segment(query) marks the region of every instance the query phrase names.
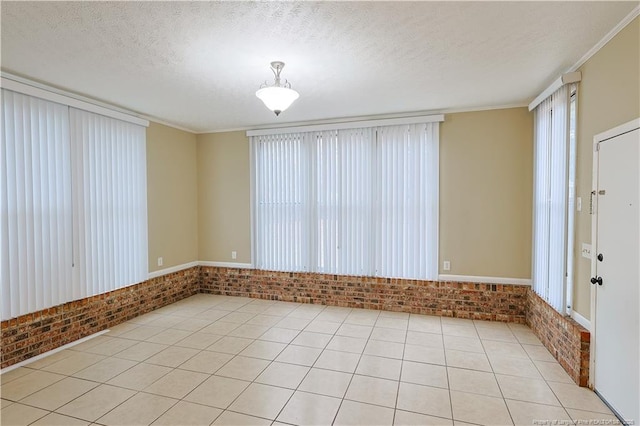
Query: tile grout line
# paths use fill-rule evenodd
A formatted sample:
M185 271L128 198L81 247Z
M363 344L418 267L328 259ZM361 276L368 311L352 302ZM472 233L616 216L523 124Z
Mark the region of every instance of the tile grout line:
M355 367L348 384L347 385L345 390L332 421L331 424L332 425L335 423L339 414L343 404L347 396L347 393L355 376L367 346L376 324L380 314L379 312L377 317L376 315L376 320L373 325L366 342L362 352Z

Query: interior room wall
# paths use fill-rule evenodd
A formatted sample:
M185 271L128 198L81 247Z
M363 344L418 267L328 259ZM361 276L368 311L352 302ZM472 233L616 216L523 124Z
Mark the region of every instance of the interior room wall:
M581 256L581 243L591 244L591 216L589 210L589 200L592 184L593 139L595 135L634 119L640 117L640 18L636 18L622 30L579 69L582 73L582 80L579 85L577 103L577 149L576 196L582 198L582 211L576 213L576 249L574 255L576 270L574 289L574 310L588 320L590 316L590 260Z
M197 135L198 193L199 260L206 261L251 263L250 175L249 142L244 131L233 132L201 134ZM232 259L232 252L236 252L238 258Z
M196 135L191 133L152 122L147 129L147 174L149 265L149 272L164 269L198 260L197 185ZM158 257L163 257L163 265L158 265Z
M440 130L440 229L439 242L440 274L447 274L531 279L533 126L533 115L525 108L510 108L463 113L446 114ZM446 272L443 268L443 261L449 261L451 270Z
M530 278L531 235L532 161L532 115L524 108L507 109L453 114L448 114L441 126L440 195L440 258L451 260L451 274L515 278ZM250 263L250 187L249 142L244 131L198 135L199 252L200 260L207 261ZM231 251L237 251L237 259L231 259Z

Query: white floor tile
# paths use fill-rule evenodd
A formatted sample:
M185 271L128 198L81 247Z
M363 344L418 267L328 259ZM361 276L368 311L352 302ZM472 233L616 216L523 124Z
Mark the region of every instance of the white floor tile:
M399 410L395 410L394 426L414 426L418 425L431 426L453 426L453 420L444 418L431 416Z
M279 362L295 364L306 366L312 366L316 361L322 351L321 349L300 346L290 345L282 351L276 359Z
M70 402L57 410L57 412L89 421L95 421L99 418L107 413L111 410L136 394L133 390L107 385L101 385Z
M83 394L98 386L98 383L70 377L67 377L21 400L21 403L48 410L53 411Z
M222 410L215 408L183 401L180 401L166 412L152 424L155 426L173 426L177 425L190 426L209 426L222 412Z
M260 359L236 356L216 372L216 375L243 380L251 381L258 377L263 370L269 365L269 361Z
M536 420L570 420L612 421L616 418L592 391L578 387L526 325L293 303L218 295L198 294L112 328L110 332L0 376L2 397L0 416L3 424L65 425L110 424L258 425L317 424L392 425L414 425L531 424Z
M229 378L216 376L211 376L185 397L184 400L195 403L222 409L226 409L250 384L250 382Z
M300 384L310 369L309 367L298 365L273 362L254 380L259 383L293 389L296 389Z
M359 354L344 352L324 350L313 367L350 373L355 372L357 366L360 358Z
M255 383L253 383L237 398L229 408L230 410L249 415L275 420L281 410L294 392L292 390Z
M389 380L365 376L355 375L352 380L348 388L345 398L350 400L377 405L391 408L395 408L397 393L398 395L398 382Z
M333 421L341 403L341 399L320 395L303 392L295 392L279 415L278 420L286 423L300 425L330 425Z
M449 391L445 389L406 383L401 382L398 394L397 409L414 412L427 415L448 418L452 418Z
M144 425L148 425L164 414L168 410L178 402L178 400L168 398L160 396L143 393L138 393L96 421L107 426Z
M177 367L181 369L204 373L213 374L234 357L234 355L209 351L202 351Z
M394 413L394 409L353 401L343 400L335 420L334 426L350 425L354 426L371 425L376 425L381 426L392 425Z
M504 399L487 396L456 391L451 391L451 400L454 419L476 424L485 425L508 425L513 424L512 420L506 405Z
M393 380L399 380L402 364L401 360L380 357L365 355L361 357L356 372L358 374Z
M334 397L343 398L353 376L352 374L348 373L312 368L308 373L298 388L299 390Z

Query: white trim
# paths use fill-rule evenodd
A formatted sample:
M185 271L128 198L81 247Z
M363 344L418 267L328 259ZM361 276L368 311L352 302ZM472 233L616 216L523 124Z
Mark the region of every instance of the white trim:
M444 114L438 114L436 115L429 115L368 120L360 121L353 121L339 122L301 126L272 128L253 130L248 130L246 133L247 136L256 136L303 132L334 130L369 127L399 125L425 123L441 122L444 121Z
M377 120L392 118L398 118L439 114L447 114L505 109L519 108L523 108L527 107L528 103L515 103L513 104L506 104L475 107L453 108L439 110L423 111L416 111L401 113L395 113L372 115L320 120L312 120L274 124L254 125L194 132L198 134L225 133L229 132L259 130L280 128L287 127L328 124L354 121Z
M640 118L635 119L593 136L592 182L592 204L591 239L591 262L590 277L596 276L597 268L596 258L598 239L598 196L593 194L597 194L599 186L598 180L599 174L599 143L620 135L634 130L640 128ZM590 339L590 355L589 378L589 386L593 388L595 375L595 347L597 343L597 332L596 321L597 313L596 309L597 295L597 290L595 285L590 285L590 314L592 327L590 329L591 334Z
M56 353L97 337L110 331L109 329L106 329L64 345L46 352L30 358L0 370L0 375L7 373L13 370L36 361Z
M223 262L213 261L202 261L198 262L200 266L221 267L229 268L246 269L254 269L254 266L250 263Z
M635 18L640 15L640 5L637 6L626 16L595 45L580 58L568 71L573 71L577 70L618 34L623 29Z
M597 194L598 182L598 165L599 157L598 144L599 142L597 134L593 139L592 177L592 191L590 195L591 199L590 208L591 206L591 254L590 277L594 277L596 272L595 255L597 249L596 245L597 237L597 207L598 197L593 194ZM595 348L596 326L596 286L590 283L590 315L592 327L590 329L590 346L589 369L589 375L588 384L593 390L595 374Z
M581 315L575 311L572 311L571 316L575 321L586 329L590 331L591 329L591 322Z
M531 102L528 107L529 111L531 111L536 108L539 104L559 89L566 84L575 83L581 81L581 72L570 72L562 75L557 79Z
M505 284L520 285L531 286L531 279L517 278L494 277L480 276L451 275L448 274L442 274L438 275L438 281L457 282L470 282L475 283L498 284Z
M147 115L143 114L140 114L139 117L155 123L186 132L196 135L200 133L188 128L183 127L173 123L165 121L157 117Z
M138 117L133 113L120 108L63 90L4 72L1 72L1 86L5 89L36 97L101 115L139 125L149 127L149 121Z
M148 279L152 279L161 276L172 273L191 268L199 265L199 261L195 261L187 263L155 271L149 273Z
M437 278L439 281L458 282L467 282L493 284L531 285L531 279L478 276L439 274ZM149 279L153 278L182 270L197 266L219 267L243 269L255 269L254 265L250 263L211 261L195 261L156 271L149 273Z
M640 15L640 5L637 6L600 40L590 49L572 66L567 71L568 74L574 73L610 41L635 18ZM529 109L530 111L538 105L543 100L560 87L562 86L558 84L560 78L555 81L544 91L529 104ZM568 82L563 83L567 84Z
M637 118L608 130L595 135L594 138L594 149L597 144L603 141L607 140L625 133L627 133L640 128L640 118Z

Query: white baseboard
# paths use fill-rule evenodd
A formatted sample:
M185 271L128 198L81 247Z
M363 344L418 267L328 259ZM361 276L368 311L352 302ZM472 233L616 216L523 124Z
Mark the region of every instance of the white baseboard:
M243 263L229 262L207 261L201 261L197 263L201 266L220 267L230 268L247 269L252 269L255 267L250 263Z
M480 283L493 284L503 284L522 285L531 286L531 279L495 277L458 275L442 274L437 277L439 281ZM250 263L230 262L208 261L194 261L149 273L149 279L176 272L197 266L222 267L226 268L247 269L253 269L254 265ZM580 322L577 318L576 321Z
M571 318L572 318L579 324L588 330L591 331L591 324L590 320L587 319L575 311L571 311Z
M438 276L438 281L461 282L483 283L490 284L505 284L520 285L531 286L531 279L515 278L494 277L478 276L454 275L442 274Z
M13 370L19 368L53 354L69 348L109 332L109 329L108 329L93 334L64 345L41 354L30 358L0 370L0 374L8 373L8 372Z
M186 269L194 267L199 265L199 261L191 262L167 268L149 273L148 279L156 278L157 277L176 272Z

